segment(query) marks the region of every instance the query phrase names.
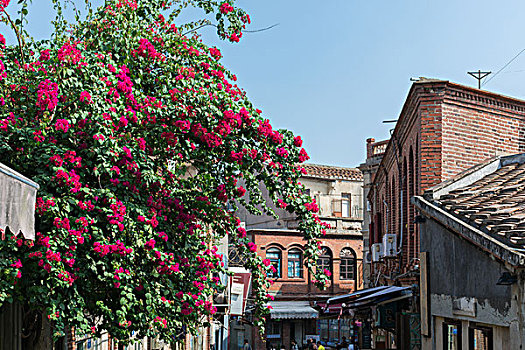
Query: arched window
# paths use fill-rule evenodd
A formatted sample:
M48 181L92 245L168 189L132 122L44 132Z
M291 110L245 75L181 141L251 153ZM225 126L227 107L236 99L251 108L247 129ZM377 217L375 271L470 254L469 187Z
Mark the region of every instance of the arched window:
M288 278L302 278L302 252L298 249L291 249L288 253Z
M268 275L269 277L278 278L282 277L282 254L280 249L276 248L269 248L266 252L266 258L270 260L271 264L274 268L276 272L270 272Z
M350 248L343 248L340 253L340 280L355 280L356 276L356 261L355 252Z
M333 272L332 267L332 255L330 249L326 247L322 247L322 252L320 256L317 261L318 268L322 269L321 270L325 269L331 272L332 273Z

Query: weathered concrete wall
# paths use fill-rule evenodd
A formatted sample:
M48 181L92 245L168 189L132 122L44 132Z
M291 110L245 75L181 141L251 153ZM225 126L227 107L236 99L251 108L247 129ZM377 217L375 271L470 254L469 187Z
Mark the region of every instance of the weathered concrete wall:
M360 231L361 229L363 213L362 207L363 203L363 181L353 181L311 178L302 178L301 181L310 192L311 197L316 199L320 210L319 215L322 219L332 225L333 229ZM296 229L295 216L291 214L286 210L278 208L274 205L270 205L277 215L278 219L265 215L259 216L251 214L241 206L236 213L240 220L246 222L246 229ZM332 200L340 200L343 192L351 195L351 216L347 218L337 218L333 215L332 206ZM263 196L267 203L272 202L266 189L262 188Z
M362 199L363 217L362 230L361 230L363 237L363 258L367 252L370 252L371 245L370 240L371 239L370 235L374 233L369 232L370 224L372 220L371 216L370 205L368 202L368 197L374 177L382 157L382 152L378 155L374 155L372 148L375 143L375 139L369 138L367 141L367 157L366 162L360 165L359 168L363 174L363 195ZM371 264L367 263L363 263L363 277L364 287L367 288L372 285L371 276ZM381 144L385 144L384 140Z
M420 223L421 243L421 252L429 252L428 270L429 274L430 305L432 337L423 340L423 349L443 349L443 332L442 324L445 319L454 319L462 322L463 336L463 348L468 350L468 327L474 323L483 324L492 327L494 339L494 349L521 349L524 330L522 326L523 302L523 290L522 283L512 286L495 285L502 273L508 271L503 263L495 259L488 253L468 242L431 219L427 219L424 223ZM522 298L515 298L519 293Z
M522 349L519 347L512 343L508 327L493 327L493 349ZM442 336L443 332L443 325L446 320L441 317L435 317L434 327L436 336L433 343L431 339L424 339L422 346L422 350L440 350L445 348L443 344L445 340ZM471 349L469 346L469 321L461 321L461 349Z
M341 194L343 193L351 195L350 206L350 217L358 219L362 219L362 199L363 195L362 182L339 180L332 180L332 181L312 179L303 179L302 181L310 191L311 196L316 199L320 210L319 215L322 217L329 217L334 216L332 204L334 200L341 200Z
M503 316L509 311L511 296L511 287L495 285L503 272L507 271L503 264L491 258L488 253L482 251L470 243L462 239L434 221L429 219L420 225L421 235L421 251L429 252L430 287L433 295L449 295L453 297L475 297L479 300L488 300L490 305Z

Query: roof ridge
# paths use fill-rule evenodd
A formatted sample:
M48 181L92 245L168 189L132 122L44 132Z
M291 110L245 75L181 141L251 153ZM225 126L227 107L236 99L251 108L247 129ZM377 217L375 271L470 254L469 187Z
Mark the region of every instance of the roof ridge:
M339 166L329 165L314 163L303 163L302 166L316 166L330 168L350 169L355 170L359 170L360 172L359 168L355 167L349 167Z
M305 169L306 173L304 176L318 178L340 179L344 179L362 181L363 179L363 175L362 171L358 168L353 168L334 166L315 164L304 164L301 166Z

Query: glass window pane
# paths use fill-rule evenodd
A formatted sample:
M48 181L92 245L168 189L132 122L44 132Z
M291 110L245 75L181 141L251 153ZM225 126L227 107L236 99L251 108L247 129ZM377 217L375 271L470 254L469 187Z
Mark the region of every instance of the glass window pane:
M338 342L339 340L338 336L339 330L339 320L335 319L330 319L329 330L329 341L334 342Z
M301 252L296 250L293 250L288 253L288 277L291 278L301 278L302 276L302 265Z
M354 279L354 260L352 259L342 258L340 264L340 278L346 280L350 280Z
M274 274L273 272L268 273L268 276L273 277L281 277L281 252L279 249L275 248L271 248L267 250L266 254L266 258L269 259L275 270Z

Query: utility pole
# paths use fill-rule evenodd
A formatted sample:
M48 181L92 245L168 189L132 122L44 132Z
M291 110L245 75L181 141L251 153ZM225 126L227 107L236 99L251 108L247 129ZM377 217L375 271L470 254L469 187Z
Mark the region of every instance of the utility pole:
M473 77L478 80L478 89L481 89L481 80L488 76L488 75L492 73L493 72L483 72L480 70L472 72L466 72Z

